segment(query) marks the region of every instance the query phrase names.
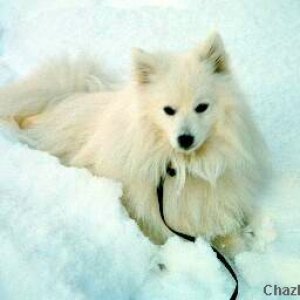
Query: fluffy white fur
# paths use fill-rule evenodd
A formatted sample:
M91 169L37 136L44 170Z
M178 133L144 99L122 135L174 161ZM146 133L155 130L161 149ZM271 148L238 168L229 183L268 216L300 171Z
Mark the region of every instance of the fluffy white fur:
M156 189L160 176L165 176L167 166L170 162L177 171L177 177L166 177L165 188L165 213L167 221L174 229L220 243L232 254L241 246L240 239L244 227L250 223L255 212L255 200L265 181L267 173L266 152L264 143L237 88L228 65L228 59L219 34L213 34L202 45L191 51L179 54L161 53L149 53L138 49L134 50L133 80L125 87L117 88L110 83L93 62L82 59L75 63L65 60L45 66L31 76L0 90L0 115L4 117L13 116L19 121L23 134L32 146L58 156L64 164L87 168L96 175L110 177L120 180L124 186L123 204L145 233L156 243L163 243L170 234L162 222L157 205ZM178 144L178 136L187 133L193 135L195 141L190 149L184 150ZM195 113L195 107L201 103L209 104L208 109L202 113ZM172 107L176 112L172 117L163 112L166 106Z

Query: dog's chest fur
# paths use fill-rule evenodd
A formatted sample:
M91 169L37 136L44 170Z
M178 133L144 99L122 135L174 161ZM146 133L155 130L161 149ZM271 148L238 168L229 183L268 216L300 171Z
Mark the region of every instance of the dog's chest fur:
M166 177L164 188L164 209L167 222L174 229L181 232L210 239L230 233L238 230L245 221L246 215L250 213L251 207L246 200L245 195L239 188L234 186L229 178L220 178L216 184L212 185L208 182L202 179L187 175L181 191L178 191L178 184L176 178ZM171 233L165 226L162 221L159 211L156 193L156 186L151 182L139 181L138 179L134 182L128 182L125 186L125 191L123 202L132 217L136 219L147 235L153 240L158 243L162 243Z

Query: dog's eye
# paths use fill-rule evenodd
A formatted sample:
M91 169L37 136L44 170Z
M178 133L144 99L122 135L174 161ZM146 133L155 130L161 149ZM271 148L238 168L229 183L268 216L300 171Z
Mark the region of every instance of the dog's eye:
M167 106L163 108L164 112L168 115L173 116L171 115L175 115L176 111L176 110L169 106Z
M195 109L196 112L198 113L202 113L208 109L209 105L208 103L200 103Z

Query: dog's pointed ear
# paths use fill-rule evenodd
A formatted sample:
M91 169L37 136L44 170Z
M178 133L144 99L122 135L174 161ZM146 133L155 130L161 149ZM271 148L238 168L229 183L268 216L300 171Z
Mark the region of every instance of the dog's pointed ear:
M225 73L229 71L228 63L228 59L224 46L222 39L219 33L215 32L213 32L202 45L200 48L200 58L201 62L206 60L212 64L214 73Z
M134 66L133 67L133 74L136 81L140 84L148 84L152 82L157 72L157 63L154 56L147 52L141 49L137 48L133 48L132 53Z

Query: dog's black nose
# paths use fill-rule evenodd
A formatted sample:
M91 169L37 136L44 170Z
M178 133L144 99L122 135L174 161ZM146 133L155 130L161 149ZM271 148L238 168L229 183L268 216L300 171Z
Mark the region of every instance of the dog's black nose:
M178 142L181 148L185 149L189 149L193 143L194 141L194 137L191 135L183 134L185 135L180 135L178 138Z

